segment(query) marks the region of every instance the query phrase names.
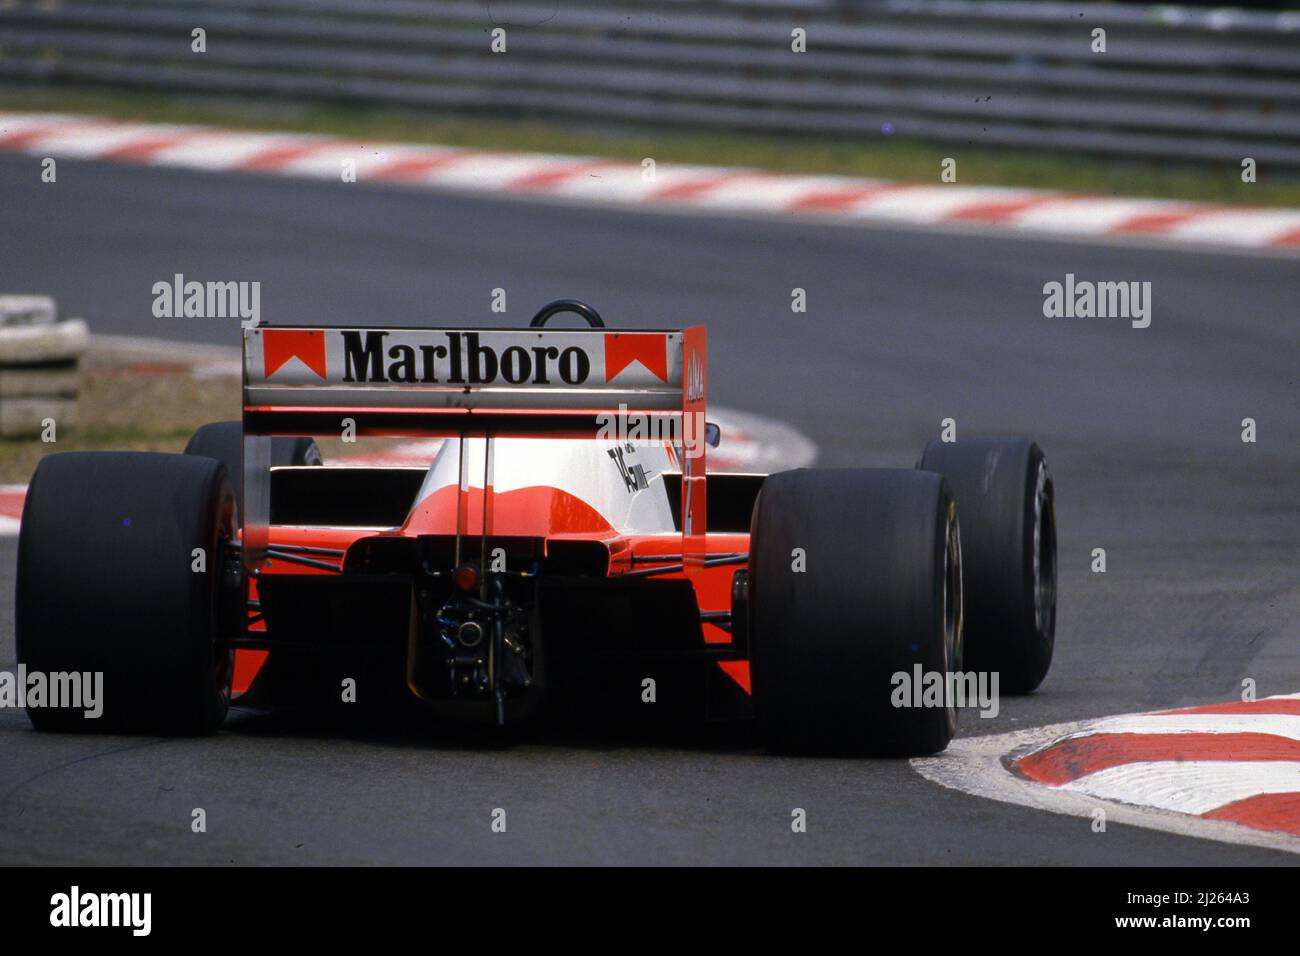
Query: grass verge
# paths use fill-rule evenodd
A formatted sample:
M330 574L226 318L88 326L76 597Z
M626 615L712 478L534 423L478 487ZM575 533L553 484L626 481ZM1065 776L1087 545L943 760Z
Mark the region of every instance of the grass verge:
M27 483L41 458L54 452L114 450L180 452L199 423L238 418L240 382L236 377L195 380L188 367L155 364L101 365L88 362L82 373L77 423L56 426L56 442L46 443L37 438L0 440L0 484Z
M44 455L73 451L148 451L180 453L197 427L210 422L236 420L240 415L240 378L235 375L197 377L186 363L120 361L115 357L91 353L83 363L77 420L74 424L56 424L56 441L47 443L38 437L0 439L0 484L26 484ZM316 440L327 462L358 455L378 456L410 439L366 438L347 444L339 437L321 437Z

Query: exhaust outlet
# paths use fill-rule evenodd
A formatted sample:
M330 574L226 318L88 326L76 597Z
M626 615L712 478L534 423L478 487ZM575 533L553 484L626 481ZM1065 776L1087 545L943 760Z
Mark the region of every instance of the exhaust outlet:
M463 647L470 648L476 647L482 642L484 634L482 626L477 621L466 621L460 625L457 631L457 640Z

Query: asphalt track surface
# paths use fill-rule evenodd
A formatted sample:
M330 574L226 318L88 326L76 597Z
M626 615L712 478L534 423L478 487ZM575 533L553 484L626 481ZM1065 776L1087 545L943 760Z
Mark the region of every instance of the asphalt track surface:
M823 465L910 465L946 416L961 432L1031 435L1045 448L1057 482L1061 572L1057 659L1037 695L1006 699L994 720L963 713L964 735L1237 697L1243 678L1254 678L1261 695L1299 691L1300 390L1297 386L1300 274L1297 260L776 221L658 215L418 193L375 187L61 162L57 186L39 184L38 158L0 157L0 290L49 292L95 331L235 344L234 323L153 319L151 285L180 271L190 278L260 280L264 321L499 324L487 309L492 288L506 288L512 323L554 296L587 298L616 326L709 325L711 400L788 420L820 445ZM904 762L783 758L765 754L744 728L626 738L605 729L544 728L505 744L432 729L324 721L299 714L235 714L215 739L185 740L37 735L20 712L0 711L0 862L123 863L663 863L1292 864L1295 857L1121 826L1096 835L1086 821L978 799L928 783ZM1082 279L1151 281L1152 327L1138 331L1122 320L1044 318L1042 285L1072 272ZM0 539L0 668L12 668L14 539ZM1242 418L1258 420L1258 444L1241 443ZM792 288L807 289L808 313L791 314ZM1108 573L1089 572L1094 547L1107 549ZM807 810L807 833L790 832L793 807ZM207 833L190 832L192 808L206 809ZM507 810L507 833L490 832L491 811Z

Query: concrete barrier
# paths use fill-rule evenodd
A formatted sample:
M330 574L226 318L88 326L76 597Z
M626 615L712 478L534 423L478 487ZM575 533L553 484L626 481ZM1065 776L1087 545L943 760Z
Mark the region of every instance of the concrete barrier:
M88 335L86 323L79 319L57 321L57 309L53 300L43 296L0 296L0 438L34 437L40 435L50 420L63 427L76 426L80 379L80 359L85 349Z

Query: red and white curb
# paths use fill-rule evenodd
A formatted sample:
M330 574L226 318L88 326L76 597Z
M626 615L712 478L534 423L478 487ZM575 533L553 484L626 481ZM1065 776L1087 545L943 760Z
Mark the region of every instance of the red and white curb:
M107 161L213 171L234 171L341 181L345 163L353 163L357 180L472 193L503 194L632 207L807 216L845 222L897 223L925 227L958 227L1088 239L1120 237L1257 250L1300 251L1300 210L1080 195L1048 191L766 173L752 169L658 164L651 178L640 162L365 141L328 136L140 123L72 115L0 113L0 149L45 157Z
M1126 715L991 736L956 740L942 755L912 760L913 767L929 780L967 793L1091 820L1100 808L1108 823L1130 824L1189 836L1300 853L1300 694L1153 713Z
M26 492L26 485L0 485L0 537L14 535L18 533L21 514Z

